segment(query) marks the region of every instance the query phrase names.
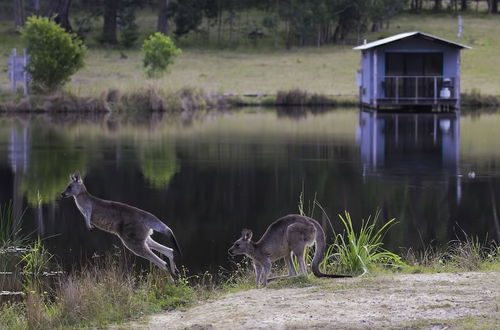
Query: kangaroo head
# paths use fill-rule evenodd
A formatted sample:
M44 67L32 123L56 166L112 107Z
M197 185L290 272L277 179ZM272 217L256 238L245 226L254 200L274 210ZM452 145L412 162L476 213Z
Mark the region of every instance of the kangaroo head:
M238 239L228 251L230 255L235 255L248 254L252 252L253 250L253 245L251 241L252 235L252 231L249 229L243 229L241 238Z
M70 182L66 188L61 194L61 197L65 198L67 197L76 196L84 192L86 192L86 189L81 178L79 174L71 174L70 177L71 181Z

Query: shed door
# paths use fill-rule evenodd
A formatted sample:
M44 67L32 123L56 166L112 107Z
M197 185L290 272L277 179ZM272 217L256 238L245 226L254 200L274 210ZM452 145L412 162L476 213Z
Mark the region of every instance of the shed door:
M386 53L385 60L385 93L386 97L397 97L405 98L424 97L434 97L434 76L442 77L443 71L443 53Z

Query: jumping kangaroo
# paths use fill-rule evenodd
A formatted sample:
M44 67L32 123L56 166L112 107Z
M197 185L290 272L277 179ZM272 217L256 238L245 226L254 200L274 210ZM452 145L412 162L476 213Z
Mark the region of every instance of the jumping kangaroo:
M351 277L348 275L333 275L321 273L319 269L319 264L324 257L326 244L325 239L325 234L319 223L314 219L304 216L291 214L278 219L269 226L262 237L258 242L251 241L252 235L252 231L248 229L243 229L241 238L236 241L228 251L230 255L245 255L252 259L254 266L256 277L256 285L259 286L261 277L263 275L262 285L266 286L268 281L268 277L271 267L271 262L279 259L284 258L288 269L288 277L292 277L297 275L293 264L291 252L298 258L301 275L307 275L304 253L306 246L316 245L315 253L312 264L312 271L315 276L320 277L329 277L334 278Z
M150 236L154 230L162 233L168 236L172 239L176 250L180 255L181 252L172 230L152 214L143 210L118 202L105 200L95 197L88 192L80 176L75 173L69 176L71 180L67 187L61 194L62 197L74 197L75 202L79 210L85 218L86 227L90 230L94 226L100 229L117 235L125 246L127 248L135 254L149 260L157 265L164 270L168 270L166 266L166 262L153 253L151 249L155 250L166 256L169 260L171 274L175 275L177 272L177 268L174 262L173 250L154 241Z

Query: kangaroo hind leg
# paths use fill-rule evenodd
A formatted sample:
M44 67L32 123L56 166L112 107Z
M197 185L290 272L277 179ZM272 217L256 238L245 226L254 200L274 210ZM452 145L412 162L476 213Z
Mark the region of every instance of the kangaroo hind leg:
M124 245L132 252L135 254L152 262L158 266L162 269L166 271L168 271L167 267L166 266L166 262L154 254L146 244L146 242L135 243L123 241Z
M290 251L285 257L285 261L288 269L288 277L293 277L297 275L293 261L292 256Z
M173 274L177 274L178 270L175 264L174 259L173 249L167 247L158 243L155 241L150 237L146 238L146 243L148 247L159 252L164 255L169 259L170 269L171 273Z

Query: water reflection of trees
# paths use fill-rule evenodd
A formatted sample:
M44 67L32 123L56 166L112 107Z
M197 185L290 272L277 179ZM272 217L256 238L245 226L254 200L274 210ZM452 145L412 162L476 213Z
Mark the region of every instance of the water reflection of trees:
M41 125L33 124L30 129L30 145L29 149L30 161L22 180L21 188L29 204L33 206L40 203L45 204L52 202L57 198L68 182L68 174L78 170L82 172L85 168L86 159L85 150L76 146L74 139L59 130L45 127Z
M164 189L168 184L173 176L179 169L177 162L177 159L174 146L163 143L158 143L156 144L146 144L139 148L138 152L141 171L147 181L156 189Z

